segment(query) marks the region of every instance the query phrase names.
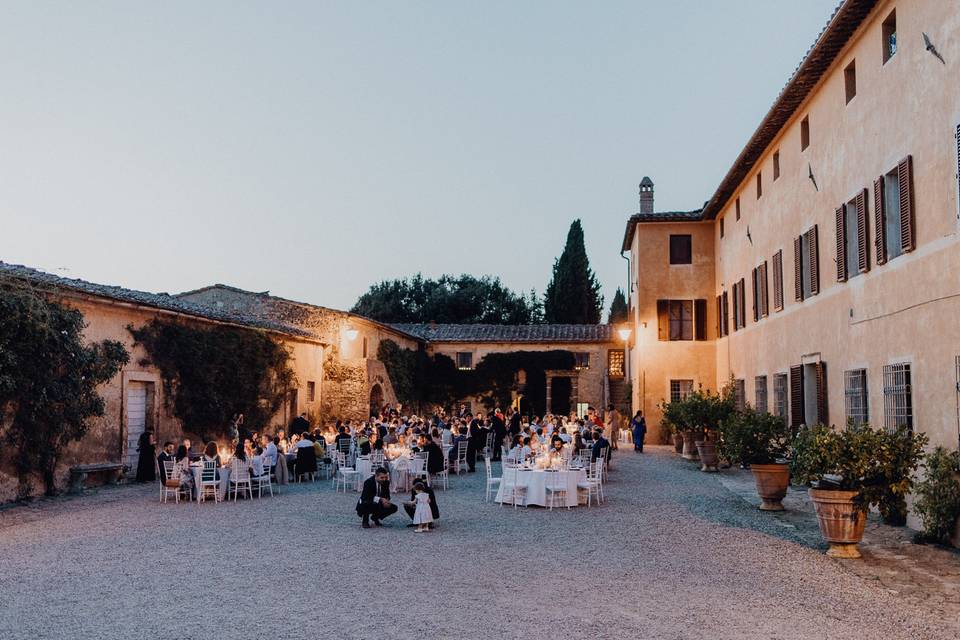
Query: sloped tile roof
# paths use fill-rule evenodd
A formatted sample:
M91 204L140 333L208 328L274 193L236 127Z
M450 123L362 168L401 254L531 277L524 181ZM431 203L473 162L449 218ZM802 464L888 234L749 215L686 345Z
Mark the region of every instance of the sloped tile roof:
M158 294L123 288L118 286L97 284L78 279L66 278L21 265L17 265L0 262L0 279L5 277L52 289L61 289L84 294L192 316L200 318L278 332L296 336L311 337L310 333L296 327L239 312L196 304L165 293Z
M632 242L633 233L637 224L653 222L696 222L703 219L703 209L688 211L678 211L643 213L638 213L634 214L628 219L625 231L622 250L628 251Z
M401 324L391 325L402 331L416 335L429 342L474 342L541 343L594 343L614 341L613 326L606 324L585 325L567 324L522 325L462 324Z

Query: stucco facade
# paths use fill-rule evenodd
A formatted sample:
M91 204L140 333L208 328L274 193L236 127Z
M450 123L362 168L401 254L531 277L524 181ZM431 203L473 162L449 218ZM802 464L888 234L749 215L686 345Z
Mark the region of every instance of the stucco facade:
M783 414L792 424L823 422L842 426L851 418L890 428L902 423L928 435L932 444L955 450L960 442L960 336L960 236L958 198L960 99L956 80L960 75L960 9L947 0L885 2L845 1L696 220L675 223L712 246L713 266L693 276L697 283L675 279L672 266L648 259L654 246L664 247L668 226L638 214L631 219L624 244L636 266L631 302L638 337L635 366L663 369L685 363L718 386L731 377L741 382L744 400ZM707 323L710 339L702 343L664 343L650 340L651 306L658 297L693 295L692 289L707 297L715 319ZM735 285L742 291L743 323L734 319ZM728 318L715 321L726 296ZM926 48L922 35L926 33L939 57ZM635 378L634 395L644 392Z

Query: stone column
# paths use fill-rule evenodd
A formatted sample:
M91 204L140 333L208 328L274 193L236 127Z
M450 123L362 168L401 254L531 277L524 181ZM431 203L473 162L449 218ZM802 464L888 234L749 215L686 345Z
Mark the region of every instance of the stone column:
M571 385L571 398L570 396L571 407L573 411L576 411L578 402L578 387L579 375L575 375L570 377Z
M548 413L552 412L552 385L553 377L549 373L546 377L546 397L545 412Z

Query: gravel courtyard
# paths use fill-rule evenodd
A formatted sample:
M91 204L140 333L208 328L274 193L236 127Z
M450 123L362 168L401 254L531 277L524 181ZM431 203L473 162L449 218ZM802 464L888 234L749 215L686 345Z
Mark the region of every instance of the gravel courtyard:
M556 511L515 509L484 503L482 466L475 475L451 479L450 491L437 491L441 514L438 531L415 535L401 511L381 529L362 530L353 510L357 494L335 494L327 481L284 488L282 496L249 503L160 505L153 487L108 488L77 499L52 500L0 511L0 638L325 638L732 638L954 638L957 628L824 557L816 530L787 526L755 509L716 480L659 448L641 456L625 451L615 458L605 506Z

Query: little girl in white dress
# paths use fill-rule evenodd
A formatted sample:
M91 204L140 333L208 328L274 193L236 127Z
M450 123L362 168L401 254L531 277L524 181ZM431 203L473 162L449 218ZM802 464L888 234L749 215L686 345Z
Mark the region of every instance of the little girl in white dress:
M428 494L425 487L422 483L418 482L414 485L415 497L415 510L413 518L413 524L417 525L415 531L418 532L428 531L428 524L433 522L433 518Z

